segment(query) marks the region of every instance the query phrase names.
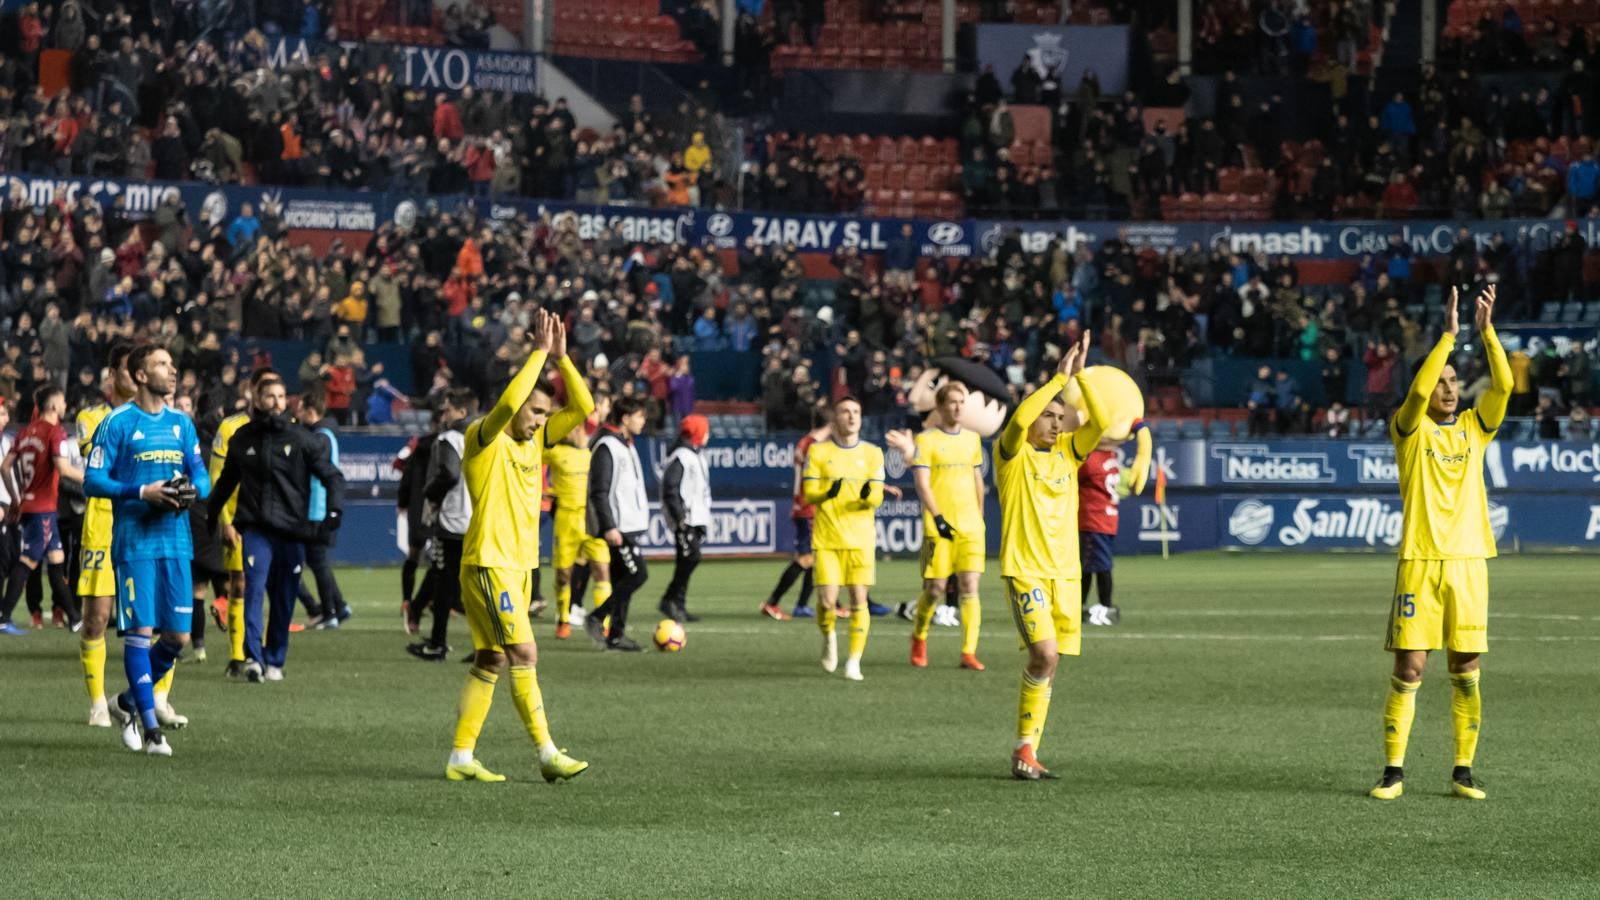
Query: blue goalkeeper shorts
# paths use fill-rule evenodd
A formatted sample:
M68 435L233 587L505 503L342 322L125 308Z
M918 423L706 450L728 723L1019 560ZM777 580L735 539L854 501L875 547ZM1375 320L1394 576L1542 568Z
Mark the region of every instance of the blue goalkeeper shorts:
M124 632L149 627L161 632L188 633L191 629L193 606L192 578L189 560L165 558L119 562L116 566L118 630Z

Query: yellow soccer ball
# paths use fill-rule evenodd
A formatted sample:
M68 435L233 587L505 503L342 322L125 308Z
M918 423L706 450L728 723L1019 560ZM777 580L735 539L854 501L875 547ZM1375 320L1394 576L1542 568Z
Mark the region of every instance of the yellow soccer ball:
M686 633L682 625L671 619L663 619L658 624L653 635L653 641L657 649L663 652L678 652L683 648L686 641Z

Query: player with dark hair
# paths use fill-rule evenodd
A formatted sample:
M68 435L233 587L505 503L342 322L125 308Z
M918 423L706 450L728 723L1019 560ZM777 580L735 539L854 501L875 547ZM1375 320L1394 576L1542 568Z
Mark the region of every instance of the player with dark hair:
M228 581L228 591L224 608L227 616L216 615L219 625L225 625L230 641L229 663L224 673L230 677L243 677L246 673L244 596L245 592L245 564L243 550L237 539L224 537L225 526L231 526L237 506L237 495L235 491L222 506L220 514L208 517L208 523L221 542L225 569ZM214 483L220 479L221 471L229 453L232 437L251 420L255 394L263 382L270 380L281 382L281 378L274 369L263 367L252 372L243 393L245 408L224 418L219 424L212 442L208 471ZM229 533L236 533L231 527L225 530Z
M833 403L833 436L810 447L804 472L804 496L817 510L815 545L817 553L816 580L819 596L818 625L823 637L822 669L830 674L837 668L836 611L842 587L848 594L850 610L850 637L844 677L853 681L862 681L861 663L867 643L871 617L867 609L869 588L875 583L876 544L875 511L883 503L885 474L882 449L859 438L863 409L855 397L845 396Z
M32 574L41 564L45 564L56 604L64 604L71 629L76 632L81 628L81 617L66 583L65 560L58 523L59 482L62 477L81 483L84 473L70 461L69 437L60 422L65 409L65 391L52 383L38 389L34 396L34 419L21 429L0 466L0 477L4 477L8 495L17 499L7 512L12 524L21 526L21 551L10 572L0 604L0 634L20 634L10 617Z
M407 526L407 553L401 568L403 626L408 634L418 633L422 605L417 602L417 586L416 573L419 566L428 563L428 531L422 521L424 494L429 467L429 456L434 448L441 424L436 410L426 434L413 437L399 453L393 464L401 473L396 502L397 511L405 515Z
M602 602L596 602L584 621L585 629L592 639L609 650L636 652L641 647L625 634L632 595L648 580L648 570L637 540L649 527L649 510L642 465L633 441L646 427L646 410L642 400L625 396L614 402L607 424L593 441L589 478L588 533L603 538L610 548L611 562L608 568L613 594Z
M175 383L175 369L169 352L147 344L128 353L125 367L137 390L133 402L120 406L95 429L84 486L88 495L114 501L114 526L111 553L116 569L118 627L124 634L124 666L130 690L117 696L111 714L120 720L124 745L154 755L171 756L157 716L154 685L173 667L189 638L193 596L189 565L193 549L184 507L209 495L210 483L192 420L164 404Z
M538 565L539 523L543 451L587 419L594 405L577 369L567 355L565 333L559 318L539 309L531 328L534 350L486 415L469 425L463 437L462 475L471 496L472 515L464 543L460 587L475 648L474 660L461 691L452 748L445 771L448 780L505 781L475 758L475 748L501 673L509 668L512 698L521 722L537 748L540 775L548 782L573 778L589 767L561 751L553 741L535 669L538 653L528 612L531 601L529 572ZM567 405L552 414L553 390L538 378L549 356L555 356L567 388Z
M586 425L579 425L550 447L545 454L554 508L552 563L555 570L556 610L555 638L565 641L570 635L573 603L580 600L585 586L591 578L594 585L594 606L603 605L612 593L609 570L611 558L609 546L604 539L587 533L587 516L589 480L592 457Z
M1497 556L1483 476L1484 454L1505 418L1514 376L1491 322L1497 289L1491 283L1476 300L1476 327L1487 357L1491 383L1475 410L1458 411L1460 389L1451 359L1459 326L1458 293L1452 288L1441 335L1432 351L1416 365L1409 391L1390 421L1390 436L1395 446L1403 513L1399 558L1386 647L1395 657L1383 718L1386 765L1370 797L1393 801L1403 794L1403 765L1425 662L1430 651L1445 649L1452 691L1451 710L1455 744L1451 791L1457 797L1482 801L1486 795L1471 773L1481 724L1480 655L1487 651L1488 559Z
M812 429L796 443L793 460L794 473L791 514L794 537L794 552L790 562L781 575L773 591L761 609L762 614L777 621L787 618L781 607L783 598L796 581L800 579L800 590L791 615L798 618L811 617L813 613L810 604L814 583L814 566L813 530L815 508L805 500L803 489L803 474L810 447L819 441L827 439L831 433L827 412L813 410Z
M111 727L112 720L104 690L106 657L105 632L109 624L117 587L112 552L114 525L112 500L91 495L88 499L81 532L79 577L76 586L84 623L79 636L80 661L91 706L87 724L96 727ZM75 421L80 455L88 462L95 433L112 411L130 401L136 394L136 387L125 365L133 345L119 341L111 346L101 381L105 401L80 411ZM168 727L182 727L176 713L158 706L158 716L164 717L162 724Z
M283 381L275 376L259 379L254 386L252 420L233 435L210 506L211 517L218 518L235 487L239 487L234 518L217 529L224 542L242 546L245 564L244 649L246 655L245 676L251 682L276 682L284 679L290 629L304 557L303 541L309 524L313 480L326 486L323 529L334 531L341 525L344 478L331 459L327 445L287 416L287 399ZM263 600L271 605L264 628L262 613Z
M337 628L352 615L352 610L345 601L329 559L329 551L336 541L337 531L328 520L328 486L314 474L310 483L307 512L310 525L305 542L305 566L312 574L316 587L319 606L316 627L323 629ZM302 394L298 417L300 423L322 447L335 467L339 465L339 447L337 437L328 425L325 392L319 388Z

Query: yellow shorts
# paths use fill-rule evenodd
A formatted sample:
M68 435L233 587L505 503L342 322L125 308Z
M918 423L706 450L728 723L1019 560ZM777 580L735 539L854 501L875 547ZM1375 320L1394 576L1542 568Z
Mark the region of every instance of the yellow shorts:
M926 531L921 551L921 574L924 579L946 579L960 572L982 573L985 568L985 537L982 531L973 534L958 532L954 540L946 540L939 537L936 532Z
M875 554L870 551L847 549L815 549L814 584L829 586L860 585L870 586L875 584Z
M244 562L242 546L242 541L231 545L219 537L218 540L222 547L224 564L224 568L227 573L244 573Z
M1403 560L1399 562L1386 644L1386 650L1429 650L1444 649L1464 653L1487 653L1487 631L1488 578L1485 558L1460 560Z
M77 585L77 597L117 597L116 578L109 547L97 547L93 548L85 546L80 552L80 575Z
M475 649L501 651L505 646L534 642L529 616L531 597L531 570L488 568L464 564L460 570L461 599L468 621Z
M1078 656L1081 652L1081 581L1077 579L1042 579L1030 577L1005 577L1004 581L1013 617L1023 646L1054 638L1059 656Z
M603 539L587 535L585 528L585 513L580 509L569 510L558 507L554 520L552 563L556 569L571 568L579 559L608 564L610 560L609 546Z

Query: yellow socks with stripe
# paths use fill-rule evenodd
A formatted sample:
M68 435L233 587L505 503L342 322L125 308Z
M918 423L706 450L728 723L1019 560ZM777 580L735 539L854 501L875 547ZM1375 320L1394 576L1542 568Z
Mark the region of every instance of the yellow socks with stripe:
M871 621L871 616L864 605L854 609L850 618L848 660L859 663L862 658L867 645Z
M556 585L556 594L557 616L556 620L557 624L568 623L571 607L571 588L570 583Z
M171 692L176 666L168 669L161 678L157 680L153 688L153 694L156 708L160 709L166 706L168 702L168 696Z
M1455 765L1470 767L1473 763L1479 735L1481 716L1481 695L1479 689L1480 671L1451 674L1452 696L1451 706L1455 747Z
M978 646L982 617L980 600L977 595L960 597L960 611L963 639L963 654L974 655Z
M925 589L919 597L913 623L913 637L919 640L925 640L928 636L933 618L940 599Z
M106 640L102 637L94 639L80 639L80 659L84 673L86 690L92 704L105 702L104 686L105 682Z
M1414 718L1416 695L1421 682L1407 682L1392 675L1383 718L1386 765L1394 767L1402 767Z
M836 610L832 607L824 604L819 604L816 616L816 621L820 632L825 635L834 633L837 617Z
M457 753L464 752L470 757L490 709L498 676L494 673L483 671L475 665L470 668L459 698L458 716L452 750Z
M230 661L243 662L245 658L244 646L245 636L245 626L244 601L242 597L228 597L227 602L227 613L228 631L230 646Z
M1039 679L1025 671L1021 681L1018 715L1017 744L1019 748L1024 744L1031 744L1036 752L1041 738L1050 700L1050 682Z
M541 763L558 752L552 741L534 666L511 666L509 670L511 681L511 691L514 704L530 737L538 748Z

